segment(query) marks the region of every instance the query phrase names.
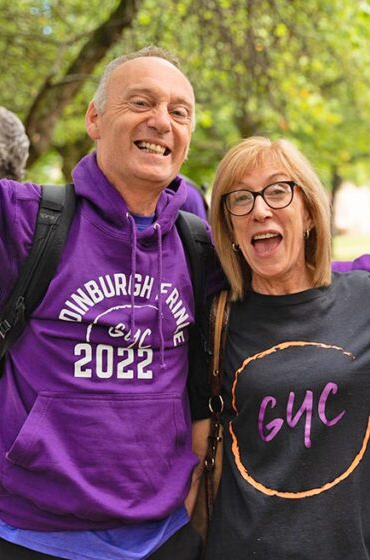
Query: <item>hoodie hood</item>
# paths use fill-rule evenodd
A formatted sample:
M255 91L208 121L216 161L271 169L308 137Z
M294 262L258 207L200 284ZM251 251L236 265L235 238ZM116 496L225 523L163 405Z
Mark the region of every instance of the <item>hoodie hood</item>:
M82 159L73 170L72 175L74 181L76 193L84 199L85 205L84 211L93 214L96 221L96 209L98 208L101 221L105 228L110 226L115 230L126 230L129 218L127 206L123 198L98 167L95 151ZM162 236L171 230L176 220L180 208L187 198L187 183L178 175L171 184L171 188L167 188L160 194L155 211L156 218L153 224L141 232L136 233L138 240L157 237L155 223L159 224Z
M162 292L160 287L163 279L163 257L162 240L173 228L180 208L187 198L187 184L180 176L175 178L171 188L165 189L160 195L157 203L154 223L142 231L138 232L133 218L129 212L126 203L120 194L108 180L97 165L96 151L82 159L73 171L72 175L75 182L76 193L84 199L84 205L81 211L90 214L90 220L95 222L99 221L99 227L103 229L111 228L114 235L121 235L129 240L131 251L131 260L130 269L131 275L135 278L138 265L138 254L141 248L155 247L157 254L157 282L158 304L158 328L160 339L161 370L165 368L163 325L163 299ZM132 310L130 322L131 327L130 332L134 333L136 328L135 297L133 290L130 297Z

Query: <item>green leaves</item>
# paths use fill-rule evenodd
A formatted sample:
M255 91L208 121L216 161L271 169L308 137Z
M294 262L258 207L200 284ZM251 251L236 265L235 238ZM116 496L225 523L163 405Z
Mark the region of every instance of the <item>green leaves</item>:
M39 1L23 0L16 3L0 0L0 69L2 77L0 103L17 112L26 121L30 123L36 100L39 96L45 111L37 113L38 122L51 110L56 122L36 130L45 138L51 130L46 150L63 155L68 170L79 155L78 145L85 149L83 115L95 88L103 65L114 57L150 44L156 44L178 55L183 62L183 69L193 83L197 98L197 127L184 171L198 181L211 181L217 164L228 147L242 137L251 134L265 134L290 137L313 159L323 178L330 184L332 169L347 179L363 174L369 166L370 78L370 2L346 0L228 0L144 0L132 3L131 17L122 30L113 33L112 28L105 28L106 50L102 62L95 53L91 65L79 66L81 54L93 35L123 2L103 0L61 0ZM80 79L84 86L71 92L62 112L61 101L48 109L45 99L54 98L67 80ZM73 75L67 71L75 67Z

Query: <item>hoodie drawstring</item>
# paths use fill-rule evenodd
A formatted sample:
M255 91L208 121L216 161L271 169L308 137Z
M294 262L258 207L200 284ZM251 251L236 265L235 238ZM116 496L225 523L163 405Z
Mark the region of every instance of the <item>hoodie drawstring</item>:
M157 234L158 250L158 316L160 344L160 366L161 370L165 369L164 345L163 322L163 296L161 291L163 271L163 259L162 236L160 223L156 222L154 228ZM131 228L132 240L131 265L131 284L130 297L131 313L130 336L130 342L134 342L135 338L135 332L136 328L135 323L135 291L137 247L137 231L135 221L131 214L127 212L126 216L129 222Z
M165 367L164 348L163 321L163 300L161 286L162 286L163 264L162 237L160 224L157 221L154 225L154 229L155 229L157 233L158 245L158 317L159 325L160 347L160 367L162 371Z
M130 338L129 342L134 342L135 338L135 333L134 335L136 329L135 324L135 299L134 294L135 290L136 270L136 262L137 240L137 233L135 221L131 214L127 212L126 216L129 222L131 228L132 238L131 264L131 286L130 293L131 315L130 334Z

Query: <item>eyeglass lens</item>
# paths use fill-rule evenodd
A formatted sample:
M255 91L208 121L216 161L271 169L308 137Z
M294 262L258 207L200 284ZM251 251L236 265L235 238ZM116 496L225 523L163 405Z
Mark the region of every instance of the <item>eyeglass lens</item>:
M268 206L274 209L284 208L289 205L292 200L293 192L292 186L288 183L284 182L280 182L269 185L257 193L247 190L241 190L228 193L226 199L228 211L236 215L244 215L252 211L256 196L261 195Z

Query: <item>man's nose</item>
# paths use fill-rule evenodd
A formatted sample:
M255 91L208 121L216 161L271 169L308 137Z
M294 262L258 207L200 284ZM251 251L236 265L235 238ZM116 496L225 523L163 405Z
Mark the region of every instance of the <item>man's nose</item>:
M168 111L168 106L163 104L158 106L154 107L151 115L148 121L148 126L153 128L157 130L158 132L162 134L170 131L171 127L171 117Z
M254 203L254 207L252 211L253 218L257 220L258 221L263 220L267 218L272 216L272 211L263 198L262 195L256 195Z

